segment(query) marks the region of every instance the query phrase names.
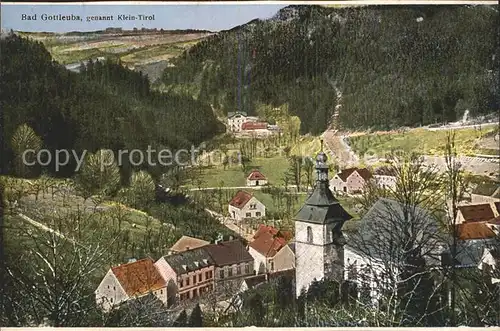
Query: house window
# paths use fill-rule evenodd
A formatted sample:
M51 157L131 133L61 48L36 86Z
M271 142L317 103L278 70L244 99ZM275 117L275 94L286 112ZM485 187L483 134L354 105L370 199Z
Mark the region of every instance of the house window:
M250 265L246 264L248 265L245 265L245 274L249 274L250 272Z
M250 209L256 209L256 204L251 204L250 207Z
M251 213L246 213L246 217L248 218L251 217Z
M274 271L274 261L271 260L270 263L270 270L273 271Z
M164 294L163 293L163 290L160 290L160 295Z
M108 285L107 288L110 289L110 285Z
M200 281L201 283L202 279L202 275L201 272L198 276L198 281Z
M256 212L256 216L259 217L261 216L261 212Z
M116 291L116 287L114 286L113 285L113 290Z
M312 229L309 225L307 228L307 241L308 243L312 243L313 241L313 234Z
M186 286L189 286L190 285L190 281L189 277L187 278L186 279Z
M236 270L238 271L236 271L237 275L240 275L241 273L241 266L238 265Z
M231 277L233 274L233 270L231 266L228 270L228 277Z
M194 275L193 278L193 285L196 284L197 280L196 275Z
M220 270L220 278L223 279L225 275L224 274L224 270Z
M205 272L205 279L209 279L210 277L209 276L209 272L207 272L209 271Z
M179 287L182 288L183 286L183 282L182 278L179 282Z
M110 298L110 302L113 303L113 298Z
M345 192L347 192L347 188L345 185L343 188L344 193Z

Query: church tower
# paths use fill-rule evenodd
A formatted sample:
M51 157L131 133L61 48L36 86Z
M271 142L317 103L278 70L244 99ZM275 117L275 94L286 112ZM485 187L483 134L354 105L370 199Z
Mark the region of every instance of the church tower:
M352 218L333 195L329 187L327 156L322 150L316 157L316 185L312 193L295 217L295 227L296 291L296 297L300 296L302 290L308 289L313 280L330 279L341 281L343 277L343 247L345 240L342 231L343 223Z

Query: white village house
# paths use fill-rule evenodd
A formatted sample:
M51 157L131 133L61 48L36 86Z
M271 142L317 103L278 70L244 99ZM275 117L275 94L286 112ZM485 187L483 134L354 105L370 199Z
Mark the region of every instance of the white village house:
M342 193L353 194L362 193L364 189L367 184L373 177L369 170L365 168L349 168L341 171L335 175L333 179L330 180L330 190L336 193L338 192Z
M167 287L164 279L156 268L153 260L149 258L144 259L113 267L108 271L99 285L95 292L96 302L104 311L109 311L114 307L122 303L132 299L152 294L165 304L167 304Z
M292 235L289 231L280 231L274 227L261 224L253 237L253 241L249 243L249 247L248 251L254 260L254 269L258 274L267 273L272 273L291 269L295 268L295 261L294 246L289 245Z
M397 177L395 172L392 168L383 166L385 167L376 168L373 173L373 176L378 187L383 188L391 189L395 189L397 182Z
M259 171L258 170L254 170L247 176L246 185L249 186L260 186L268 184L267 178Z
M265 216L265 205L261 202L255 197L251 194L245 191L241 190L237 192L237 193L229 203L228 210L230 217L236 220L241 220L247 218L261 218Z
M247 116L247 112L242 112L239 111L235 112L228 112L228 127L229 131L234 132L241 132L243 124L249 122L255 122L259 119L257 117Z

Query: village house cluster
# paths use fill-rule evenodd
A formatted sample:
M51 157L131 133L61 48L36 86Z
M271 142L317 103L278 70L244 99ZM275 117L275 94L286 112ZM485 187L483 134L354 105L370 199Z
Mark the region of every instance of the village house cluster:
M293 270L295 259L293 252L289 245L291 239L291 233L282 233L273 227L261 225L255 234L254 239L249 245L245 245L242 240L230 238L225 242L221 236L213 243L184 235L172 246L167 254L156 261L146 258L137 261L132 260L125 264L112 267L106 274L95 292L97 302L103 310L108 311L129 300L146 296L151 294L168 307L179 304L206 300L210 295L214 295L219 300L223 300L268 279L270 274Z
M236 135L240 136L244 136L263 137L275 134L280 131L278 125L272 125L267 122L259 120L259 118L254 116L248 116L246 112L236 111L238 112L229 112L227 116L227 121L228 131Z
M450 237L440 230L441 226L429 211L419 207L411 208L411 214L401 202L386 198L379 198L359 221L359 228L355 235L345 234L342 230L344 223L353 218L335 198L335 194L360 194L370 182L382 188L394 188L397 183L397 175L389 168L383 167L372 171L365 168L351 168L342 170L329 180L326 154L322 152L316 158L316 185L294 218L295 232L280 230L268 225L260 224L250 240L236 239L223 240L221 236L212 243L198 238L183 236L171 247L167 254L156 261L148 258L113 267L108 271L95 293L97 302L106 310L132 299L151 294L167 306L202 301L212 295L218 300L237 297L242 293L281 276L292 277L297 297L316 280L327 279L351 282L368 291L374 304L379 300L384 286L395 286L387 281L380 282L384 277L384 269L399 270L405 263L394 256L394 243L398 241L397 225L390 223L403 218L415 225L418 237L424 243L421 248L427 251L423 263L434 268L446 268L453 262L457 268L479 268L490 278L492 283L500 285L500 251L498 247L498 238L500 231L500 188L486 192L475 189L469 199L458 204L455 227L458 238L458 253L454 262L450 258ZM265 218L265 205L251 193L240 189L229 202L228 213L233 221ZM254 169L247 177L248 186L267 185L266 176Z

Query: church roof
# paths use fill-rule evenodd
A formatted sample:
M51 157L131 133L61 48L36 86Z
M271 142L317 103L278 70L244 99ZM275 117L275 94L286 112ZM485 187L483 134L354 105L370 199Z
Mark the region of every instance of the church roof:
M317 171L323 171L325 174L326 180L318 180L315 188L295 217L295 220L309 223L318 224L338 223L342 224L353 217L342 207L329 188L327 177L326 155L323 153L319 153L317 160L318 162L316 167Z

